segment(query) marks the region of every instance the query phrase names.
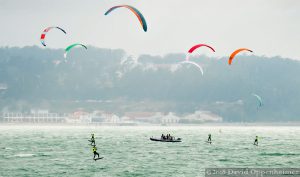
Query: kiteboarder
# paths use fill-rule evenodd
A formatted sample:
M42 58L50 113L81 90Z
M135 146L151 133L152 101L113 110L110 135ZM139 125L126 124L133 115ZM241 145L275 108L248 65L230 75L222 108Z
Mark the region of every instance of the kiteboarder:
M254 145L258 146L258 136L256 136L254 143Z
M94 134L91 134L91 136L92 136L90 141L92 146L93 144L95 147L95 141Z
M99 153L97 153L97 149L95 144L92 149L92 150L94 154L94 160L97 154L98 158L99 158Z
M211 144L212 142L211 138L211 134L208 134L208 138L207 142Z

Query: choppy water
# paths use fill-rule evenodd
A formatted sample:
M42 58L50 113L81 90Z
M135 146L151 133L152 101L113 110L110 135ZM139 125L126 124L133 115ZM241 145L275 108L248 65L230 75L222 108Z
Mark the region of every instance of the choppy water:
M183 177L204 176L204 168L209 167L299 167L300 161L300 127L93 127L95 126L87 127L19 126L0 126L0 176L131 176L151 176L155 177L166 176ZM183 143L162 143L149 141L149 137L154 136L159 136L163 133L169 133L183 139ZM104 159L96 161L92 160L93 155L88 141L91 133L95 133L96 143L100 154ZM212 133L213 144L204 143L209 133ZM260 136L258 147L252 145L256 135Z

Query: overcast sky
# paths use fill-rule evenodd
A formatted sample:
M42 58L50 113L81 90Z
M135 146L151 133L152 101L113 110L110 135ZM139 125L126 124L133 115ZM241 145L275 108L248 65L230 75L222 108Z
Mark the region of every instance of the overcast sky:
M0 0L0 19L1 23L0 34L0 46L20 46L37 45L42 47L39 40L41 32L48 26L59 26L67 31L67 35L55 30L48 34L46 42L50 48L63 48L74 42L78 42L103 48L122 48L129 54L136 55L142 54L161 55L172 52L181 53L185 52L193 45L199 43L206 43L216 48L216 53L210 56L227 56L234 50L241 47L252 49L256 55L281 56L300 60L300 0L195 0L70 0ZM146 19L148 26L148 32L144 32L135 15L126 9L119 9L104 17L105 11L111 7L119 4L126 4L131 5L139 9ZM197 53L210 54L209 49L200 49Z

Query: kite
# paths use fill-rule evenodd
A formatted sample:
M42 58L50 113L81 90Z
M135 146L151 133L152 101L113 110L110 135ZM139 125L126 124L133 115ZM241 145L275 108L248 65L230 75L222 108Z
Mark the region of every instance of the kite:
M140 12L140 11L133 7L128 5L118 5L120 6L115 6L109 9L105 14L106 15L107 15L114 10L118 8L119 8L123 7L128 9L135 14L139 21L145 32L147 31L147 25L146 21L144 17Z
M63 29L59 27L49 27L45 29L44 29L42 34L41 35L40 40L42 44L42 45L46 47L45 39L46 35L51 29L55 29L55 28L60 30L61 31L66 34L66 31Z

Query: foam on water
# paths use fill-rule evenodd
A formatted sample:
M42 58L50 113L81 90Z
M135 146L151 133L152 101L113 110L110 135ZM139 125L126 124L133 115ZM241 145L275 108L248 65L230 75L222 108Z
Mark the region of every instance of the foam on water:
M14 155L14 157L31 157L35 155L36 154L18 154Z

